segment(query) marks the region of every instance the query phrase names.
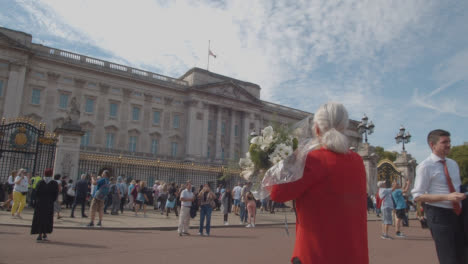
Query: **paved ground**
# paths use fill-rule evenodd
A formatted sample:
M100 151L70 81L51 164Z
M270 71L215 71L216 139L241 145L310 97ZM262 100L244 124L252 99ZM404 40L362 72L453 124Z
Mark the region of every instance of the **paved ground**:
M216 212L213 217L214 228L210 237L201 237L196 235L197 229L191 229L192 236L178 237L174 229L176 225L176 217L171 215L168 219L158 214L151 213L149 218L136 218L127 213L122 216L106 216L104 229L93 229L83 228L85 221L80 218L58 220L57 227L51 236L51 243L35 243L35 236L29 235L30 211L26 209L23 220L11 219L7 212L0 210L0 236L2 243L0 247L0 263L84 263L201 263L209 263L238 264L243 258L245 263L288 263L294 244L294 224L289 221L295 217L291 214L287 214L290 237L285 233L284 213L271 214L259 214L259 225L253 229L248 229L239 225L237 218L231 222L238 225L223 226L220 214ZM409 236L405 239L383 240L379 238L380 230L380 221L374 221L375 217L371 215L368 222L370 263L383 264L406 263L417 264L437 263L434 246L428 230L422 230L416 221L411 221L410 227L402 230ZM197 221L192 221L193 227L197 226Z

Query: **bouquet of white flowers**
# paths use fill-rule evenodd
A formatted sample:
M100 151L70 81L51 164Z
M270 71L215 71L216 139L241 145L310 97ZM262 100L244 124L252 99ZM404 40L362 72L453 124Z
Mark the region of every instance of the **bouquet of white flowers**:
M296 124L291 130L281 126L275 130L270 126L263 129L260 135L251 138L249 150L246 154L246 157L240 159L239 164L242 170L241 175L243 178L253 183L253 192L257 199L266 198L269 194L268 187L279 184L295 181L301 178L304 169L305 161L308 152L318 147L317 143L312 137L310 125L311 118L307 118Z
M290 134L286 128L281 127L274 130L272 126L268 126L262 130L260 135L251 138L249 150L246 154L246 157L240 159L239 164L242 170L241 175L244 179L256 182L261 182L263 175L269 168L290 156L297 147L298 145L298 140L290 135Z

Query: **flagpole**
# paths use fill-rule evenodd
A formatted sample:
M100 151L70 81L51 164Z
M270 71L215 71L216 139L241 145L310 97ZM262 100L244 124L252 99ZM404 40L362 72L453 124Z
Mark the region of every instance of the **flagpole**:
M207 71L209 71L209 61L210 53L209 55L210 47L210 39L209 41L208 49L207 56L208 56L207 61Z

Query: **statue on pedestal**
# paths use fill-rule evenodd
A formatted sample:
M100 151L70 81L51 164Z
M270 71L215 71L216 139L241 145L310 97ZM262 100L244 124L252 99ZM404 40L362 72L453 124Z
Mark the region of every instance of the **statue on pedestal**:
M81 128L79 124L80 114L80 106L78 102L77 101L76 97L73 97L70 102L70 106L68 111L67 112L67 116L65 121L63 125L63 128L81 130Z

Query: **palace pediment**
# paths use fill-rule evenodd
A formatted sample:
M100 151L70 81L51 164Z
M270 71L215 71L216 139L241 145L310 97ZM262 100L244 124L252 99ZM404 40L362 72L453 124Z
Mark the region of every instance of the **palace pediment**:
M231 81L226 81L228 82L223 82L215 83L194 87L194 89L216 95L217 96L221 96L230 98L241 101L252 103L260 103L260 100L255 97L243 88L235 83Z

